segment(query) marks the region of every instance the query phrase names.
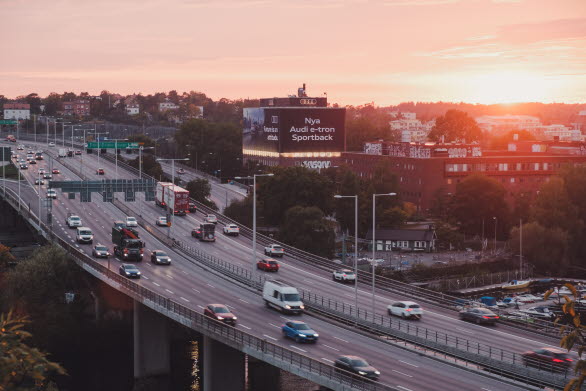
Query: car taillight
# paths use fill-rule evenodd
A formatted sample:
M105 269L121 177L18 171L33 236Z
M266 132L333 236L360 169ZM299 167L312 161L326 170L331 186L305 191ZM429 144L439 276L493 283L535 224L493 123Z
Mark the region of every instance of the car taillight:
M124 249L124 253L127 254L128 254L129 250L128 252L128 249Z
M553 359L553 362L560 363L564 361L560 359Z
M142 253L143 255L143 249L142 248L139 250L141 255Z
M488 319L493 318L490 316L483 316L483 318Z
M410 308L405 310L408 312L412 311L412 309Z
M574 359L567 358L566 361L572 362L573 360Z

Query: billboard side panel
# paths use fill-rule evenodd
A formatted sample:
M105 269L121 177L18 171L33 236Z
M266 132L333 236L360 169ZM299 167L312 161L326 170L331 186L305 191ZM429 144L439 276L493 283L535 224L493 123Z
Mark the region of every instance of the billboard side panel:
M243 113L243 150L247 151L268 152L272 152L277 153L279 149L279 132L278 123L274 123L275 118L270 115L265 108L244 108Z

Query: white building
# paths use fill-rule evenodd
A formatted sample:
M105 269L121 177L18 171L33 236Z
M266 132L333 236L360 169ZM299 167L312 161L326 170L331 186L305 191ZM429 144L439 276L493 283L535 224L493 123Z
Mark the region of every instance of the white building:
M126 110L128 115L138 115L140 112L139 105L136 103L132 103L134 104L129 104L126 106Z
M474 118L478 125L482 130L490 132L507 132L513 130L522 130L533 131L536 127L541 126L540 118L536 117L524 115L514 115L492 116L487 115Z
M3 107L4 109L4 119L16 119L14 120L30 119L30 105L26 103L5 103Z
M159 111L163 112L168 110L172 110L179 109L179 106L172 102L167 99L165 102L163 102L159 103Z

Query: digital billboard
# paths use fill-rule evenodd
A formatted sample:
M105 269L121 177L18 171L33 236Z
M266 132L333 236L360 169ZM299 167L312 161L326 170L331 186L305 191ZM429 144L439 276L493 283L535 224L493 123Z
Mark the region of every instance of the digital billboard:
M285 108L265 108L245 108L243 123L243 149L261 151L285 153L308 152L343 152L345 148L345 108L301 108L297 107Z

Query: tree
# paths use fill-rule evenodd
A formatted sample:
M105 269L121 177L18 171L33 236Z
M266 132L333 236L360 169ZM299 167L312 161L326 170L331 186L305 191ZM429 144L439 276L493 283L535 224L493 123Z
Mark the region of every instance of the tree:
M0 314L0 390L30 391L41 390L47 390L47 386L54 390L54 386L49 383L48 376L54 373L62 375L66 374L65 370L57 363L48 360L47 354L26 344L25 340L31 337L30 333L24 330L24 326L29 322L26 318L21 316L15 316L12 311L5 314Z
M143 134L135 134L128 136L128 141L131 142L140 142L144 143L144 147L146 148L155 146L155 141L151 138Z
M10 252L10 248L4 245L0 244L0 272L7 269L10 265L15 263L16 259Z
M218 209L215 203L209 199L211 192L211 186L208 180L203 178L198 178L187 183L186 188L190 193L190 197L199 202L212 208L216 210Z
M449 110L444 114L446 115L436 118L436 123L429 134L428 138L439 143L443 138L445 142L467 142L480 141L482 137L482 133L475 120L465 112L458 110Z
M162 169L160 163L156 161L156 157L152 155L148 154L142 154L142 171L146 174L160 181L168 180ZM138 169L140 164L138 156L137 158L128 161L128 164L133 167Z
M399 207L392 207L384 210L380 216L376 219L377 227L388 229L396 229L401 228L403 224L407 221L408 217L407 212L403 208Z
M253 219L252 198L251 194L245 198L241 200L233 200L230 204L224 211L224 215L236 221L245 226L252 227Z
M552 177L548 182L541 186L539 193L533 205L532 212L532 219L540 224L544 227L556 227L568 231L575 229L580 225L577 216L578 212L576 207L571 201L569 196L566 190L564 180L558 177Z
M459 224L462 232L468 234L479 235L482 231L482 221L484 220L486 228L493 220L493 216L497 218L496 224L501 237L504 233L508 233L509 215L509 209L505 199L506 192L502 184L491 178L481 175L471 175L457 185L456 192L453 202L453 213L454 217Z
M283 221L280 227L279 234L280 240L288 244L314 254L326 257L331 257L334 249L334 232L330 223L326 220L322 211L316 207L311 207L295 206L286 210Z

